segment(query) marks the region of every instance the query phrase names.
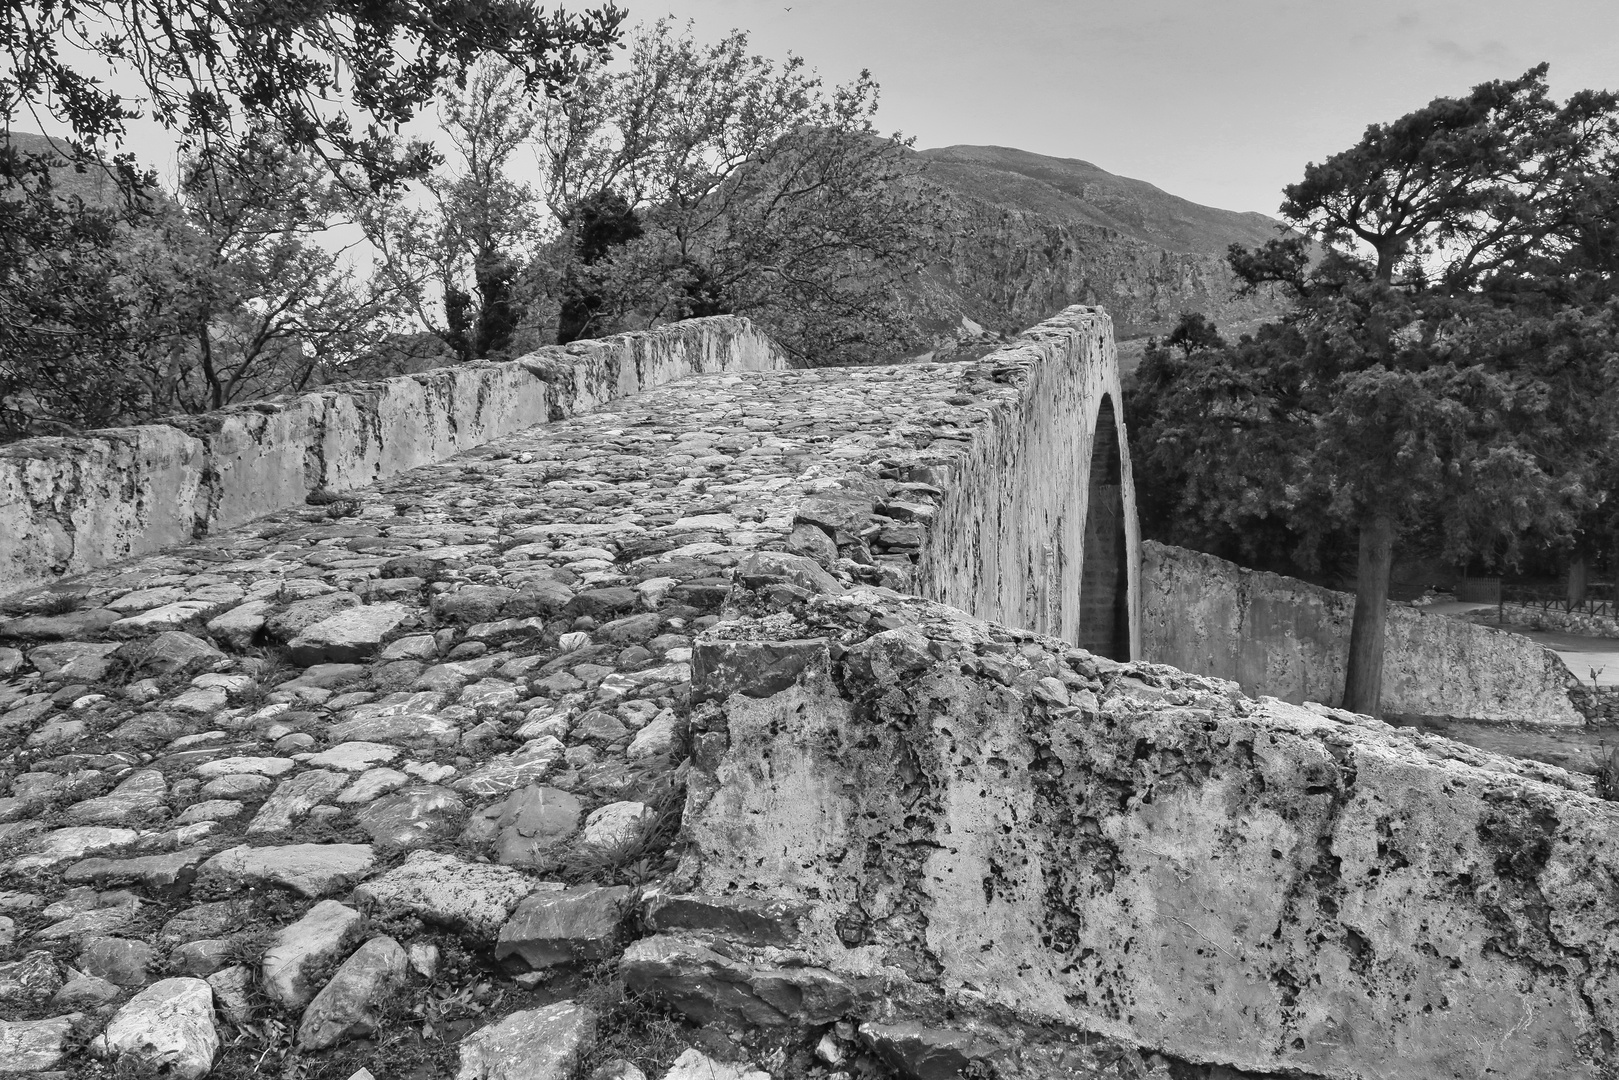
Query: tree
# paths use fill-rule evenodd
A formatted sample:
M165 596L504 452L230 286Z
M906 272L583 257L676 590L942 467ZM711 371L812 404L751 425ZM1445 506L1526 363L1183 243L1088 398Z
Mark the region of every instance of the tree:
M524 0L427 0L402 6L351 0L318 0L300 5L164 0L143 4L98 0L83 4L56 0L6 0L0 41L8 62L0 81L0 113L6 131L21 113L47 113L89 145L120 136L140 107L180 134L194 149L217 154L267 121L283 131L287 139L326 160L358 164L375 186L426 173L432 162L432 150L420 141L401 147L392 136L446 85L462 81L470 64L480 56L495 55L522 71L528 90L553 90L570 82L585 63L605 56L624 14L609 4L580 14L545 13ZM131 101L76 65L79 55L134 76L145 91L144 102ZM366 125L357 130L356 111Z
M860 356L904 342L911 322L898 300L900 285L922 262L933 211L901 138L880 136L874 125L879 90L868 73L828 93L797 56L780 65L748 52L748 36L736 30L713 46L702 46L664 20L633 33L625 67L590 66L565 96L545 104L538 133L546 203L565 236L550 252L559 263L567 334L595 336L620 327L704 314L735 313L757 318L787 349L807 360Z
M1183 312L1176 326L1165 340L1165 344L1180 350L1184 358L1189 359L1197 350L1225 348L1226 342L1219 334L1215 325L1201 313Z
M0 270L0 396L7 399L6 429L14 436L64 423L73 427L140 422L176 412L196 412L303 388L344 371L379 338L399 327L400 299L383 276L358 274L350 255L355 243L337 244L330 235L353 217L354 199L323 165L269 130L222 164L189 159L174 196L153 192L123 214L53 198L49 172L29 215L15 219L35 230L12 241L28 245L29 258Z
M67 163L48 149L26 150L11 145L0 152L0 214L0 441L32 434L50 434L123 421L139 405L140 387L126 377L127 351L138 332L129 319L121 284L121 243L126 221L147 219L153 211L150 198L132 195L125 205L91 205L80 195L62 196L57 183ZM146 187L125 158L115 168L128 174L116 186L129 193Z
M493 58L474 67L465 90L447 92L439 108L441 128L453 157L447 165L422 179L422 202L401 198L372 201L364 220L369 238L383 254L382 267L402 295L409 296L416 319L440 338L461 362L509 352L523 312L515 292L517 275L533 260L550 230L544 207L533 187L513 176L514 158L530 143L539 120L539 106L526 90L520 70Z
M250 313L256 288L278 319L287 312L268 297L272 271L315 291L306 307L349 312L372 301L322 289L316 279L335 281L314 245L289 240L304 224L284 221L292 233L239 232L266 245L258 252L226 247L251 265L232 280L249 291L238 302L225 295L227 282L211 277L227 251L195 240L194 227L126 158L111 163L123 204L89 206L61 199L54 188L65 160L81 172L109 169L104 145L121 138L126 122L145 111L175 131L194 162L222 172L205 181L234 200L257 165L255 136L268 129L354 194L384 190L430 169L435 153L425 142L402 143L394 134L442 89L461 83L475 58L495 54L519 73L526 90L554 92L615 44L622 13L609 5L578 14L544 13L524 0L430 0L406 6L329 0L293 6L158 0L150 4L6 0L0 35L0 278L0 424L8 437L35 430L52 415L74 427L143 417L170 399L190 407L186 379L200 377L213 403L274 384L260 377L271 355L295 388L320 368L345 364L337 323L305 318L295 341ZM65 124L74 136L51 153L23 151L12 137L13 123L23 118ZM180 312L157 299L189 298L191 365L175 342ZM127 98L88 73L105 67L133 79L141 93ZM486 289L505 289L510 274L493 262L478 271ZM215 366L220 343L246 363L226 372ZM149 265L130 260L135 247L155 258ZM483 334L488 341L501 335L498 319ZM143 378L126 377L136 355ZM206 185L193 184L193 203ZM188 264L187 249L204 261Z
M572 261L567 263L562 282L558 316L557 343L562 344L594 335L599 329L598 321L608 301L598 270L612 253L644 235L640 217L620 193L604 188L578 201L570 210Z
M1399 538L1425 528L1435 532L1447 554L1515 558L1526 535L1566 538L1591 495L1588 477L1615 428L1608 388L1616 371L1613 306L1569 301L1566 266L1583 186L1612 159L1619 105L1613 95L1584 92L1559 105L1547 96L1544 65L1516 80L1482 84L1463 99L1441 99L1388 125L1372 125L1358 145L1306 170L1304 180L1285 189L1284 218L1328 249L1314 260L1303 236L1281 238L1255 250L1232 249L1232 268L1250 285L1281 281L1295 295L1296 312L1230 348L1190 352L1177 372L1157 371L1156 417L1143 436L1147 459L1180 474L1185 516L1237 530L1255 520L1283 520L1307 541L1338 525L1354 530L1360 551L1344 706L1375 714L1380 702L1386 593Z
M164 333L154 336L141 359L155 409L200 412L242 400L305 389L320 371L340 371L374 339L400 326L401 302L397 291L382 275L360 276L350 261L359 238L340 244L332 234L353 221L357 208L352 192L312 156L271 130L250 140L230 162L212 164L196 158L188 161L175 208L160 233L137 233L128 275L133 300L150 320L161 320Z

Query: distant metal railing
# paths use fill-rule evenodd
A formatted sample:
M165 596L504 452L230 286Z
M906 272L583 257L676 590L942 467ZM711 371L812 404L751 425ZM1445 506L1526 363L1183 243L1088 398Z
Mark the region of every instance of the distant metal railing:
M1619 613L1619 600L1615 600L1615 586L1607 583L1592 583L1587 587L1585 599L1577 603L1569 601L1566 586L1552 584L1502 583L1499 604L1516 604L1549 612L1554 610L1615 618Z

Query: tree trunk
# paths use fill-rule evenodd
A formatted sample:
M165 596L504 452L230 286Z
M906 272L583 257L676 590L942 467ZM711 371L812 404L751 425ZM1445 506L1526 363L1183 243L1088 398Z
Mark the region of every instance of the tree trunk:
M213 364L209 326L205 321L198 335L201 365L209 390L210 408L214 410L222 409L224 402L223 387Z
M1612 549L1610 554L1608 578L1609 584L1608 599L1616 604L1616 610L1619 610L1619 530L1615 530L1612 539Z
M1587 554L1583 549L1576 549L1569 559L1567 582L1567 601L1571 609L1584 603L1587 594L1589 561Z
M1373 716L1380 715L1388 588L1392 569L1395 529L1393 519L1378 515L1363 524L1360 531L1356 597L1347 665L1343 707L1348 710Z

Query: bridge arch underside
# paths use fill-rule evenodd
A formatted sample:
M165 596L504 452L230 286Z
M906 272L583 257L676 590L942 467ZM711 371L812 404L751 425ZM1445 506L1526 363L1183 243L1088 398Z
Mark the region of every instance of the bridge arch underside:
M1122 661L1131 660L1128 555L1123 471L1117 420L1111 395L1103 396L1093 430L1083 539L1079 623L1076 644L1093 653Z

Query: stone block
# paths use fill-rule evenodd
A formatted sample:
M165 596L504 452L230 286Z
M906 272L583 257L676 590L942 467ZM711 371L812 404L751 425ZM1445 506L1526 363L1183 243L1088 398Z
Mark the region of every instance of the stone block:
M597 1018L595 1012L572 1001L561 1001L543 1008L516 1012L463 1038L459 1048L460 1067L455 1080L571 1080L577 1063L595 1042Z
M558 892L535 893L524 899L501 929L495 948L496 960L514 957L536 970L605 958L612 951L631 898L630 888L585 885Z
M452 856L418 850L410 854L402 865L356 888L355 898L387 909L406 910L426 920L493 938L519 902L541 884L519 870L480 863L464 862Z
M120 1008L104 1032L91 1046L104 1056L182 1080L199 1080L210 1071L221 1044L214 1022L213 989L202 979L182 977L162 980L145 989Z
M373 938L362 946L341 965L304 1011L297 1033L297 1046L306 1051L318 1051L347 1040L372 1034L380 1028L385 1003L403 988L408 977L407 952L393 939L386 936Z
M363 918L359 912L337 901L327 899L316 904L297 921L279 931L261 961L261 983L266 996L290 1009L301 1009L313 999L319 988L310 978L312 972L332 964L347 954L361 934Z

